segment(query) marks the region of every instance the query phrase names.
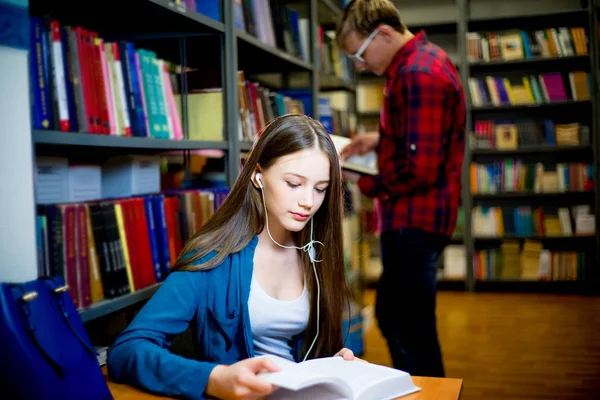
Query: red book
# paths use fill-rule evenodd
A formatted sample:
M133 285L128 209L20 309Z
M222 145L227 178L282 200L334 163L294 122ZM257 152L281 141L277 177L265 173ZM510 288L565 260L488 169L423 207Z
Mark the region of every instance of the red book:
M88 307L92 304L91 297L90 271L89 260L89 247L88 240L87 217L86 209L84 204L76 204L76 222L77 240L76 245L77 265L77 292L82 309Z

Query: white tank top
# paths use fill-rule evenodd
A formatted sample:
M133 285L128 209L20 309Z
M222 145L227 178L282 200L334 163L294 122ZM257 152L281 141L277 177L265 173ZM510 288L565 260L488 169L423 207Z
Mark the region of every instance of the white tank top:
M278 300L268 295L260 285L253 274L249 299L249 313L252 330L255 356L271 354L293 361L291 350L291 341L292 337L304 331L307 325L309 316L309 298L305 281L303 292L297 299L289 301Z

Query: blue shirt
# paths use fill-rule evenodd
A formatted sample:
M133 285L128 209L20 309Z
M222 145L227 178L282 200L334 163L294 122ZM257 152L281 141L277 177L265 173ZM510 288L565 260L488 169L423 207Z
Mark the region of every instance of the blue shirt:
M253 260L258 239L255 235L248 245L238 253L231 254L216 268L203 271L172 272L125 330L118 337L108 353L107 367L110 378L116 382L127 383L161 395L191 399L204 399L204 392L211 372L217 364L233 364L245 358L254 357L253 341L248 309L248 304L253 268ZM191 321L197 329L197 360L188 359L170 352L169 348L174 337L188 328ZM300 350L303 334L295 337L292 348L294 360L301 361ZM214 251L194 264L199 264L216 256Z

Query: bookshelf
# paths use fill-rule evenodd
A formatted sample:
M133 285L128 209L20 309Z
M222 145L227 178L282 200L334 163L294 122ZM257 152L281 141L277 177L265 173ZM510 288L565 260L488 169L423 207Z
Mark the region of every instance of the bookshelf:
M190 156L196 152L215 152L221 156L226 184L230 186L239 174L241 154L250 150L259 125L246 126L240 117L240 108L254 116L258 113L250 97L250 82L274 95L288 96L294 106L320 120L319 98L322 93L337 92L348 95L350 104L354 101L355 84L352 71L340 74L338 70L324 68L322 54L330 58L335 50L327 49L318 37L320 27L330 26L340 14L341 2L335 0L265 1L283 12L293 12L303 30L296 33L299 42L290 44L297 54L290 54L290 48L259 37L265 33L251 32L246 24L251 20L239 14L249 12L244 0L239 2L219 0L134 0L125 4L110 0L92 8L82 2L71 0L30 0L29 5L30 16L40 18L42 29L49 20L57 21L60 27L81 27L97 34L104 43L125 41L132 44L135 51L142 49L154 52L156 59L164 61L171 79L173 99L178 109L181 137L173 136L174 114L167 115L171 130L168 135L153 135L149 123L145 132L134 127L134 110L129 110L131 134L114 131L104 131L91 124L84 128L71 124L68 129L52 120L50 128L33 121L31 132L34 156L59 156L94 162L113 155L132 154L139 155L182 156L186 175L191 169ZM208 91L219 87L221 136L218 131L208 132L209 138L198 136L190 111L194 105L191 94ZM146 301L161 286L158 282L126 294L95 302L79 311L85 323ZM294 111L276 104L270 115L275 116ZM272 15L267 16L274 29L280 24L271 9ZM47 98L51 108L55 89L51 83ZM304 91L299 98L286 92L291 89ZM266 21L264 14L260 20L253 13L254 24ZM135 96L132 89L125 88L125 97ZM244 74L244 88L240 90L240 71ZM30 79L31 90L36 90L35 81ZM270 118L264 116L258 123L266 123ZM164 88L165 102L171 95ZM50 81L53 77L51 69L47 76ZM71 62L65 54L64 63Z
M213 149L228 150L228 142L189 140L150 139L142 137L121 137L109 135L98 135L56 131L32 130L34 144L38 147L45 147L75 146L89 148L110 148L139 149L160 151L173 150L190 150Z
M400 1L396 3L403 21L413 33L424 28L430 41L439 45L456 61L468 102L466 143L461 200L464 217L464 231L454 237L451 244L463 243L465 271L463 278L450 280L440 279L439 289L478 291L511 291L567 293L600 293L600 266L599 239L596 233L576 232L574 209L584 213L582 206L593 215L588 221L598 233L600 204L598 180L600 145L597 140L598 122L598 20L600 13L600 1L561 0L553 3L540 0L525 2L513 0L502 2L487 0L437 0L428 4ZM501 257L490 261L506 242L505 259L525 254L523 247L548 250L552 263L562 263L553 276L545 271L535 278L523 272L500 274ZM474 226L476 214L483 208L503 211L504 232L491 233ZM558 227L559 232L540 232L539 224L528 213L550 218L549 226L558 220L558 209L568 210L571 235L563 224ZM379 119L378 106L374 109L359 110L359 129L372 130ZM357 93L364 92L363 86L384 80L368 73L359 74ZM539 165L544 173L538 178L525 172L528 165ZM503 133L517 144L499 143L494 132ZM546 50L538 50L541 46L536 37L536 31L545 33ZM502 48L502 36L509 47L516 42L519 55ZM557 35L549 40L560 40L554 49L548 47L548 34ZM562 81L563 90L557 89L552 79ZM515 221L504 213L517 213L521 213ZM586 260L567 260L574 254ZM495 100L488 84L498 91ZM484 121L496 121L487 129ZM483 138L485 129L493 140ZM492 40L498 40L498 46L494 48ZM514 178L513 185L508 185L509 178ZM578 133L566 139L574 130ZM559 187L553 186L559 177ZM488 82L489 77L499 78Z

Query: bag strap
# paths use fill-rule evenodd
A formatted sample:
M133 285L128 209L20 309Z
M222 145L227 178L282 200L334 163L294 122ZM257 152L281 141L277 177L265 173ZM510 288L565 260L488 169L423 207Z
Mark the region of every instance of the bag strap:
M30 294L26 294L22 287L19 285L15 285L16 288L21 291L23 295L19 298L18 302L27 322L27 329L31 337L34 344L38 349L42 355L61 378L64 377L63 369L66 369L50 356L39 342L36 333L37 329L33 324L30 318L30 309L29 302L33 300L37 297L37 293L34 295Z
M57 300L58 305L61 311L62 316L70 330L84 347L90 356L95 360L97 359L97 355L95 349L86 341L85 341L73 326L68 312L64 309L64 297L68 289L68 285L59 286L54 277L48 277L43 280L50 288ZM48 280L51 280L55 285L54 289L48 284Z

